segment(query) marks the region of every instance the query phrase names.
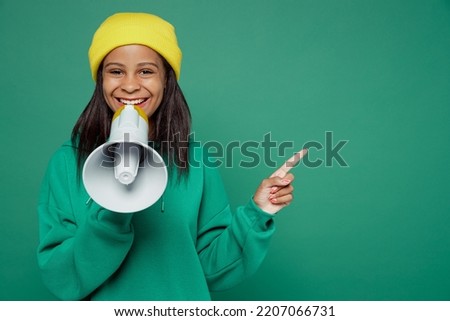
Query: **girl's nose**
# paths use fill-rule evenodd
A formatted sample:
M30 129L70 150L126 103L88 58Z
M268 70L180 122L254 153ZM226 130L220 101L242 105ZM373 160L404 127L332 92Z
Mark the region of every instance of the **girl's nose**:
M128 75L128 76L124 78L121 87L122 89L127 92L130 93L134 92L140 88L140 84L138 79L132 75Z

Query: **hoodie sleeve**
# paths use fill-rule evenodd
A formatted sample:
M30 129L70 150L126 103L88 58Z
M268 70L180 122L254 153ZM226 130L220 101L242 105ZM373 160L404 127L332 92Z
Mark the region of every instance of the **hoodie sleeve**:
M53 294L64 300L77 300L85 298L108 279L119 267L126 256L133 241L133 231L131 223L132 214L113 213L102 208L93 202L85 202L89 199L86 193L81 191L80 187L82 183L77 181L76 164L73 149L69 147L62 147L51 159L42 183L38 206L39 232L40 237L37 253L38 262L44 283Z
M219 170L204 167L204 191L199 216L199 226L197 244L197 250L211 291L220 291L233 287L252 274L257 270L266 255L271 237L275 230L273 216L259 209L251 198L246 205L238 207L235 211L231 211Z

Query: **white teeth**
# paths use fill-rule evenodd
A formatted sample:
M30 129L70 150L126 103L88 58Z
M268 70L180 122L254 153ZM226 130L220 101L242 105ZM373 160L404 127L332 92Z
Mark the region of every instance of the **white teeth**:
M140 99L130 100L120 99L120 102L126 105L137 105L145 101L145 99Z

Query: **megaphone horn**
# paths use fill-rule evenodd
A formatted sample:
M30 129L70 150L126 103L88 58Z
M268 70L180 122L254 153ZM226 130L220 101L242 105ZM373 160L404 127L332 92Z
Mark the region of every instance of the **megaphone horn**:
M96 148L86 159L83 169L83 180L86 190L92 199L103 207L114 212L127 213L140 211L154 204L162 195L167 185L168 177L166 166L161 156L148 145L148 135L149 129L147 116L138 106L126 105L121 108L114 114L111 126L110 137L106 143Z

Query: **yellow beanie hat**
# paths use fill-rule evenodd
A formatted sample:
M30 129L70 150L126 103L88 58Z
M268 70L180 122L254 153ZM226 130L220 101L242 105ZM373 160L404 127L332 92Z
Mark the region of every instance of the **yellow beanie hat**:
M182 53L178 45L174 27L170 23L155 15L144 13L116 13L105 20L100 26L94 34L88 55L92 76L95 82L99 66L107 54L114 49L121 46L133 44L138 44L147 46L154 50L166 59L173 69L178 80L180 75L181 65Z

